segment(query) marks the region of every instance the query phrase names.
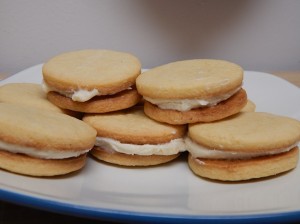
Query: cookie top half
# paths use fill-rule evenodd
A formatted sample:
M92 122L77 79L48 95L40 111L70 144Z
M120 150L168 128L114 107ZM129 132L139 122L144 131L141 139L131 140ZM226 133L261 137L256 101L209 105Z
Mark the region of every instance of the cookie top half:
M199 98L204 99L220 95L236 89L242 85L243 77L243 70L240 66L230 62L221 60L205 59L196 59L192 60L179 61L160 66L149 70L141 74L137 79L136 83L139 93L144 96L160 99L182 99Z
M226 119L210 123L193 124L189 126L189 137L195 142L208 148L226 151L243 152L261 152L277 150L286 148L296 144L300 141L300 121L290 118L262 112L245 112L230 117Z
M141 64L138 58L128 53L108 50L89 49L87 50L83 50L64 53L54 57L44 64L42 71L43 73L44 82L51 87L61 91L72 91L81 89L88 90L96 89L104 95L111 94L124 90L136 83L135 80L140 73L141 69Z
M82 121L64 114L51 112L40 109L8 103L0 103L0 141L7 144L29 147L41 150L54 151L73 151L75 152L90 149L94 144L96 136L96 131L91 127Z
M40 84L30 83L10 83L4 85L0 87L0 102L15 103L17 104L30 106L39 108L55 112L65 113L67 112L63 110L48 101L45 93L42 89L41 85Z
M112 138L119 141L124 143L139 144L155 144L166 143L174 139L181 138L185 133L185 127L180 125L175 126L161 123L155 121L147 117L144 113L142 107L137 106L126 110L104 114L86 114L82 120L87 123L96 129L98 136Z

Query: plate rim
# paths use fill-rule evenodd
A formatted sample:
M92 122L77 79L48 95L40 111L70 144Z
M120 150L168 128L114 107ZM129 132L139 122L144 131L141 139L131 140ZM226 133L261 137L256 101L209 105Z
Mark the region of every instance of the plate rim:
M154 222L163 223L182 223L183 221L188 224L197 223L200 221L204 221L207 223L214 223L218 221L222 221L222 223L229 223L227 224L249 221L253 222L264 221L264 223L278 223L298 221L300 220L300 210L281 212L254 214L230 215L195 215L173 214L165 214L145 212L127 211L123 210L111 209L74 204L57 200L44 199L42 198L16 192L3 189L0 189L0 198L4 201L36 209L65 215L69 215L84 218L101 220L112 221L117 221L133 223L141 223L145 222L150 223Z

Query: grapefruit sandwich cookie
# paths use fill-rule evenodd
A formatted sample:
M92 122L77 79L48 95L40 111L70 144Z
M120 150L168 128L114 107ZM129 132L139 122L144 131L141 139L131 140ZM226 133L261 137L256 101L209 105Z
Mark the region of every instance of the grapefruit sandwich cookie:
M154 68L143 73L138 77L136 82L139 93L144 97L145 101L144 109L146 114L153 119L171 124L183 124L201 122L210 122L224 118L239 112L247 104L247 97L246 92L242 89L243 71L241 67L235 64L226 61L206 59L197 59L193 60L180 61L171 63Z
M139 60L134 56L128 53L105 50L82 50L61 54L51 59L44 65L42 70L43 74L43 87L49 100L56 105L62 108L87 113L102 113L119 110L131 107L139 102L141 98L135 87L135 81L141 70L141 65Z
M142 107L135 107L122 111L103 114L86 114L82 119L97 130L97 136L95 146L91 152L93 156L100 160L119 165L128 166L148 166L160 164L168 162L179 156L180 152L185 151L185 146L183 138L185 131L185 126L174 126L157 122L144 115Z
M8 103L0 103L0 168L16 173L33 176L53 176L66 174L80 169L85 165L87 152L93 147L96 136L96 131L82 121L64 114L51 112L40 109Z
M238 181L271 176L291 170L296 167L298 160L298 144L300 140L300 122L291 118L260 112L244 112L216 122L208 123L191 124L189 127L188 136L185 140L187 149L189 152L188 163L192 171L199 176L212 179L228 181Z

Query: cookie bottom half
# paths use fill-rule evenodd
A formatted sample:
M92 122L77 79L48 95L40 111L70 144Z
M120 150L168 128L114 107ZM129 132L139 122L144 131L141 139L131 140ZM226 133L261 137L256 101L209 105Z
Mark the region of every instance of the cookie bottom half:
M264 156L250 159L240 160L231 160L203 159L193 158L189 153L188 159L188 163L190 168L196 175L207 178L216 180L229 181L239 181L252 179L272 176L294 169L297 165L299 153L298 147L296 147L291 150L287 152L279 154L268 156Z
M144 110L146 115L153 119L158 121L176 125L180 124L184 124L200 122L210 122L222 119L237 113L240 112L247 103L247 95L245 90L241 89L241 90L227 100L221 102L215 106L198 108L187 111L182 111L184 112L168 109L161 109L157 106L146 101L144 105Z
M80 155L82 156L63 159L43 159L31 157L23 154L17 154L4 151L0 150L0 168L11 172L25 175L34 176L54 176L67 174L81 169L86 163L87 154Z
M141 101L141 97L135 89L130 90L125 90L116 94L112 95L104 96L97 96L85 102L77 102L72 100L72 99L62 95L56 92L49 92L47 95L48 100L57 106L61 108L66 109L73 111L88 113L103 113L115 111L128 108L135 105Z
M104 150L103 150L99 147L94 147L91 151L92 155L99 160L118 165L125 166L150 166L157 165L169 162L177 158L180 154L180 153L172 155L151 155L147 156L139 155L132 155L116 152L108 152Z

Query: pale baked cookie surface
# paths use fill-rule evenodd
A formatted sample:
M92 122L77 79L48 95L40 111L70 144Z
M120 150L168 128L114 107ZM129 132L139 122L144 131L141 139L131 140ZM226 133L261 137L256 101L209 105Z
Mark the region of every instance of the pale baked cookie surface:
M55 105L47 100L46 94L42 89L41 85L40 84L30 83L10 83L4 85L0 87L0 102L13 103L19 104L22 105L26 105L32 107L43 109L50 111L68 114L69 115L77 117L79 114L69 110L65 110Z
M144 144L156 144L169 142L173 139L180 138L184 136L185 132L185 127L181 125L176 125L176 126L160 123L147 117L144 113L141 107L136 106L136 107L125 110L126 111L115 112L104 114L87 114L83 117L83 121L89 124L97 130L97 135L99 136L113 138L125 143Z
M234 116L218 121L210 123L192 124L189 127L189 136L195 142L213 149L219 149L223 151L245 152L256 152L265 151L283 148L296 144L300 139L300 121L290 118L262 112L248 112L246 113L240 113Z
M190 60L174 62L151 69L141 74L137 79L136 83L139 93L144 96L161 99L171 99L202 98L204 99L220 95L237 88L241 86L243 78L243 69L239 66L233 63L221 60L205 59L196 59L194 60Z
M128 53L106 50L94 50L84 50L64 53L55 57L54 57L44 64L43 69L43 77L46 84L55 89L63 91L71 91L83 89L86 90L98 90L100 94L104 95L116 93L126 89L135 84L135 80L140 73L141 69L141 65L138 59L134 56Z

